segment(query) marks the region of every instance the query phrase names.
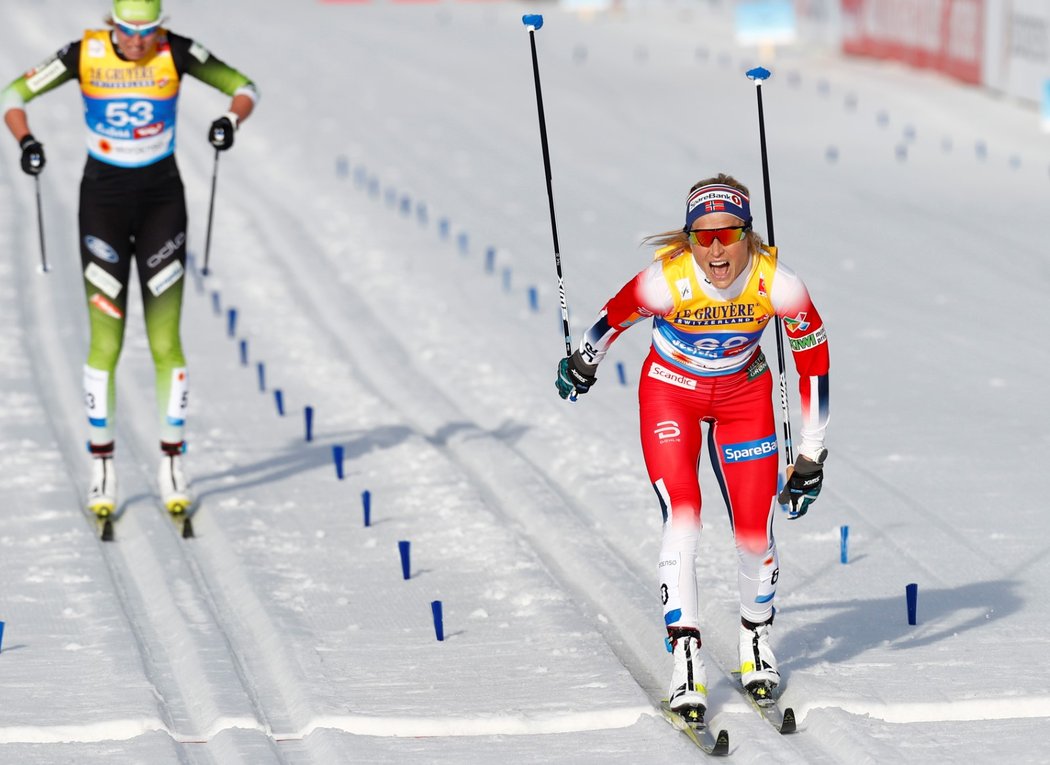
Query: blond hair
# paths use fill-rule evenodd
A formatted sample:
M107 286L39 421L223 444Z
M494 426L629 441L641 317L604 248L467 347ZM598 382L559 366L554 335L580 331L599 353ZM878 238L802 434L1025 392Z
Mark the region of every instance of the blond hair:
M688 233L683 228L650 235L643 238L641 244L654 246L654 260L671 259L681 254L691 252ZM690 188L690 194L699 188L712 184L719 184L726 185L738 190L744 195L750 197L750 193L747 187L732 176L720 172L717 176L699 181ZM749 251L752 255L765 247L761 236L752 229L747 235Z

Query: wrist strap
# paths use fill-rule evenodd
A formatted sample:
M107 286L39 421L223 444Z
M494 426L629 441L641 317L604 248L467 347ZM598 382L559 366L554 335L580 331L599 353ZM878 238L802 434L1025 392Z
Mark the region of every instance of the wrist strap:
M34 137L31 133L27 133L19 142L19 148L24 149L29 145L33 143L38 143Z
M235 130L239 129L238 128L239 118L234 112L228 110L223 116L230 120Z

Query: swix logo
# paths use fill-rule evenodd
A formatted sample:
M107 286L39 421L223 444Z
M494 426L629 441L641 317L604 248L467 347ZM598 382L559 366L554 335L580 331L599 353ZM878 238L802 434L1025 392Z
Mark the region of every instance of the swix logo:
M656 436L662 441L680 436L681 432L677 422L673 421L663 421L657 423L657 427L653 431Z
M160 134L164 128L164 123L159 122L148 125L134 129L134 138L149 138Z
M807 312L803 311L793 318L785 318L784 321L787 326L789 332L801 333L806 331L810 325L806 320L807 316Z

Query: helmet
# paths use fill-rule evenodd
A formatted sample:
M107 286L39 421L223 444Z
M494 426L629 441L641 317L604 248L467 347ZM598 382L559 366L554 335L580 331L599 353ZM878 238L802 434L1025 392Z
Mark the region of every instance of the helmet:
M131 23L153 23L159 21L162 12L161 5L161 0L113 0L113 16L115 20Z

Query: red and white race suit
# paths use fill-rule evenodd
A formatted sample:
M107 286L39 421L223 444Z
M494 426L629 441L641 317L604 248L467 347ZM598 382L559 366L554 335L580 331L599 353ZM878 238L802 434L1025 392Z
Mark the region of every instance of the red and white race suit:
M800 453L816 460L822 452L828 418L828 347L824 325L803 282L778 260L774 247L752 255L750 266L725 290L711 286L689 252L658 261L636 275L604 306L597 322L586 331L580 349L585 361L597 365L616 338L637 321L653 318L652 347L642 367L639 389L641 442L648 472L664 516L659 572L666 627L698 627L695 563L700 530L701 498L697 471L702 445L701 422L707 422L710 458L730 515L739 557L740 614L749 621L761 622L771 617L779 568L772 526L777 491L778 447L772 399L772 377L758 341L773 317L782 317L798 374L802 408Z

